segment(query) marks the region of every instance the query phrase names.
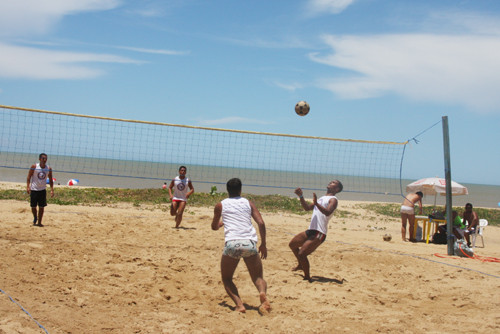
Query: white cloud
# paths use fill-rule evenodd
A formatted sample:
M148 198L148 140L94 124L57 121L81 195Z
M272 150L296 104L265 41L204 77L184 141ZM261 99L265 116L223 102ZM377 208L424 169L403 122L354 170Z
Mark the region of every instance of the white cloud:
M107 10L115 8L119 6L121 2L120 0L46 0L42 1L38 0L17 0L13 1L5 0L0 2L0 35L5 36L20 36L28 34L44 34L51 30L51 28L57 24L62 17L80 12Z
M199 124L201 124L209 126L219 125L233 123L246 123L263 124L267 124L269 123L261 120L252 119L241 117L227 117L225 118L213 120L198 120Z
M135 16L137 15L148 18L155 18L164 17L169 15L173 15L178 9L187 6L192 5L191 1L185 0L171 0L167 1L149 0L142 0L140 1L127 1L125 12L126 12Z
M273 82L274 85L280 88L290 91L297 91L295 90L300 89L304 86L301 84L296 82L290 83Z
M345 10L350 5L356 1L354 0L309 0L306 6L308 14L312 16L326 13L329 14L337 14Z
M0 77L4 78L45 79L86 79L98 77L106 73L97 67L89 64L102 63L130 63L137 64L142 63L135 60L115 55L64 51L22 46L0 42ZM122 0L17 0L15 1L0 1L0 37L7 38L26 36L30 38L50 33L63 17L89 11L101 11L113 9L121 5ZM165 54L176 54L175 51L129 48L134 51ZM54 46L54 43L33 41L23 44L29 44L39 46Z
M448 11L446 12L440 11L431 13L429 19L424 21L423 27L432 31L448 31L454 33L465 33L463 34L471 33L483 35L500 35L500 25L497 15L481 14L473 12L464 12Z
M311 48L311 44L294 36L285 36L283 39L277 40L258 38L241 39L225 37L218 37L215 39L219 40L236 45L243 46L262 48L271 49L284 49L307 48Z
M191 52L185 51L168 50L160 49L152 49L142 48L132 47L120 46L116 46L116 48L126 50L138 52L143 53L157 54L166 55L185 55L190 53Z
M464 35L459 36L449 35L410 34L404 35L352 36L337 37L330 35L322 37L324 41L334 52L328 55L311 54L310 58L315 62L355 72L348 76L320 80L318 83L320 87L331 91L343 98L354 99L380 96L390 93L394 93L417 100L437 101L452 104L461 104L480 111L500 110L500 96L497 92L500 82L500 36L490 36Z
M131 12L134 14L138 14L137 15L149 18L152 18L161 17L165 15L164 11L160 9L156 8L145 8Z
M103 71L87 66L81 65L88 63L132 63L137 64L141 62L130 59L113 55L106 54L84 53L57 51L39 49L27 47L14 46L0 43L0 77L7 78L49 79L85 79L97 77L103 75Z

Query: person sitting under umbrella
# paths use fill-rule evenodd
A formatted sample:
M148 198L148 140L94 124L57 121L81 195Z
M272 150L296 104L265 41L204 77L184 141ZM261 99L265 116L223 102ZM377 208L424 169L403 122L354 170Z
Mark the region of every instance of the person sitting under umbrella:
M458 239L463 239L464 237L465 226L463 223L461 218L456 210L452 210L452 220L453 232L454 236ZM448 225L444 224L438 227L438 231L445 234L446 235L447 230L447 226ZM445 206L443 214L445 214L444 215L446 219L446 206Z

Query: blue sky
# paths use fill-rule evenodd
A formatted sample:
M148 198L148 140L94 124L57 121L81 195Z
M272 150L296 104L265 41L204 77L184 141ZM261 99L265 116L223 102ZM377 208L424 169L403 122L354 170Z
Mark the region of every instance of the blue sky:
M339 138L403 142L428 129L407 147L402 177L412 179L444 175L442 124L431 127L447 115L450 129L452 179L458 182L500 185L500 93L500 2L493 0L443 0L439 1L371 0L264 0L246 1L224 0L125 1L119 0L0 0L0 104L81 114L221 128ZM304 99L312 105L310 114L301 118L294 113L294 104Z

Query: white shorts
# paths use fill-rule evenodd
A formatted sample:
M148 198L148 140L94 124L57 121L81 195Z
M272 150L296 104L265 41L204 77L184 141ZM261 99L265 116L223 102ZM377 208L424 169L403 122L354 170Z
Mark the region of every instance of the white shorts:
M249 257L258 254L258 251L256 242L252 240L248 240L232 240L226 241L224 249L222 254L232 258L237 259Z
M411 207L403 205L402 204L400 212L406 214L412 214L413 216L414 212L414 207Z

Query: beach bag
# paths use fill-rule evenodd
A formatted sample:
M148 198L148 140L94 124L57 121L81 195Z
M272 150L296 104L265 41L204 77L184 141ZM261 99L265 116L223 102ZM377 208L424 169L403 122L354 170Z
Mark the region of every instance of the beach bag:
M431 219L437 219L441 220L445 218L443 213L440 211L434 210L428 217Z
M454 242L454 253L456 256L465 257L473 257L473 250L467 246L467 244L465 240L461 239Z
M432 238L432 242L435 244L447 244L447 234L445 233L436 232L433 236Z

